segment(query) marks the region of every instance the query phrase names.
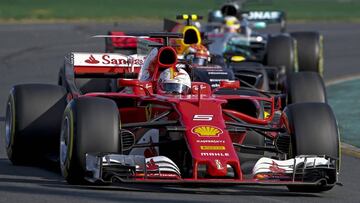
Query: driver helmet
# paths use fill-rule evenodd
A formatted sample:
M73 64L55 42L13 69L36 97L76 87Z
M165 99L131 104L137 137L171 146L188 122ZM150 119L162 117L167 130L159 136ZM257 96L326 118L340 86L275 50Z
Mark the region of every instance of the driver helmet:
M158 80L158 90L163 93L168 94L187 94L190 92L191 88L191 82L190 77L186 71L180 68L168 68L161 73Z
M220 10L216 10L214 11L210 11L208 15L208 22L216 22L221 23L223 20L223 15L221 11Z
M224 25L225 31L230 32L239 32L240 30L241 25L240 24L239 20L234 16L226 16L224 19Z
M204 66L208 65L207 64L210 60L210 54L208 50L204 45L198 44L192 44L185 50L184 55L186 56L184 56L187 61L194 65Z

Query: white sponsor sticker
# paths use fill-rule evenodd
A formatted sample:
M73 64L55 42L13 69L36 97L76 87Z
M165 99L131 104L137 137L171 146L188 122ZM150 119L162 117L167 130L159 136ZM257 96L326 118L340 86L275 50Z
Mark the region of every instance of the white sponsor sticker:
M215 165L216 164L218 170L220 170L224 169L224 168L221 163L217 158L215 161Z
M265 20L278 19L280 15L280 12L276 11L253 11L249 12L249 14L248 19L251 20Z
M206 157L228 157L231 155L228 153L217 153L213 152L215 153L211 152L201 152L200 155Z
M206 89L206 86L205 85L194 85L192 86L193 90L198 91L199 91L199 86L200 86L200 90Z
M193 118L194 121L209 121L213 120L213 115L194 115Z
M72 61L74 66L96 66L117 67L131 67L133 66L138 67L142 65L144 63L145 57L144 55L138 55L136 54L127 56L122 54L106 53L72 53L73 61Z

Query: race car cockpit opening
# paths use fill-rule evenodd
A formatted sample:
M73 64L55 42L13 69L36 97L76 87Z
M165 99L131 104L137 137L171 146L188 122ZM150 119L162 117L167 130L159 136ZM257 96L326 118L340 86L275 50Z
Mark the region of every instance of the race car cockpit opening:
M197 44L199 41L197 34L197 32L193 29L187 29L184 33L184 43L187 44Z
M161 66L163 66L167 67L175 65L177 62L177 57L176 52L171 48L165 47L161 49L160 49L158 57L158 61Z

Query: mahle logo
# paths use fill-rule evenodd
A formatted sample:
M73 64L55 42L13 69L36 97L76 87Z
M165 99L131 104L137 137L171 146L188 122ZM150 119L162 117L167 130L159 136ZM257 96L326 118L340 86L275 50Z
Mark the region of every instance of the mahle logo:
M219 128L215 126L207 125L198 125L200 126L195 126L192 130L193 133L196 134L201 137L217 137L224 132Z

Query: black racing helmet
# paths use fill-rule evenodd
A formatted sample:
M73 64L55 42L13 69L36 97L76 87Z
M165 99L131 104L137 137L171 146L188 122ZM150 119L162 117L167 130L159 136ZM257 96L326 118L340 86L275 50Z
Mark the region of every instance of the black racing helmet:
M226 3L222 5L221 10L222 15L225 16L233 16L237 17L240 11L241 7L238 3L234 2L229 2L231 3Z

